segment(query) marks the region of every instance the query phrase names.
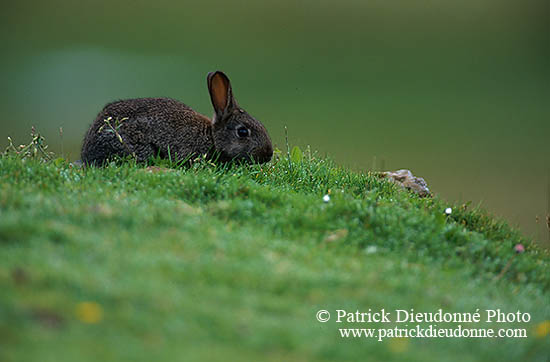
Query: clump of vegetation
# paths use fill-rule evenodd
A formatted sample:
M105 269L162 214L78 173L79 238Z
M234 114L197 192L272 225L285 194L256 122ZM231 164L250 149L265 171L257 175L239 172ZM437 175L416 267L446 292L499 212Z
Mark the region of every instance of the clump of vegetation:
M312 152L289 147L286 152L276 152L273 162L262 165L217 165L201 158L183 168L170 160L152 159L148 168L133 161L111 163L103 168L76 168L67 162L44 162L43 158L22 157L12 151L0 157L0 272L0 321L0 335L7 345L0 350L2 360L173 360L184 356L192 360L359 360L367 349L374 360L450 361L487 359L544 361L548 354L546 325L549 313L550 281L550 252L531 243L506 224L467 204L452 205L438 198L419 198L372 174L349 171ZM502 323L497 328L527 328L527 339L477 339L403 340L341 339L336 322L320 323L314 318L318 309L339 310L410 309L428 312L442 308L453 313L498 308L512 313L518 310L531 313L530 324Z
M13 143L11 137L8 137L9 144L2 155L5 157L13 156L21 160L31 159L40 161L45 162L53 160L54 155L53 152L48 151L48 146L43 136L39 133L32 126L30 137L31 135L31 141L27 144L23 144L16 147Z
M120 119L111 117L107 117L104 121L104 124L98 129L98 133L105 132L114 134L119 142L124 147L126 151L133 159L137 159L135 152L132 151L119 132L121 125L129 118L125 117Z

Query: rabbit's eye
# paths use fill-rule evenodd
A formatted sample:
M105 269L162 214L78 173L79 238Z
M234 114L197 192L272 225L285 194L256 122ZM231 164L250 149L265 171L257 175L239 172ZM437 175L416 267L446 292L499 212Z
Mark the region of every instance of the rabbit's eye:
M238 137L243 138L248 137L250 134L250 130L245 127L240 127L236 129L237 135Z

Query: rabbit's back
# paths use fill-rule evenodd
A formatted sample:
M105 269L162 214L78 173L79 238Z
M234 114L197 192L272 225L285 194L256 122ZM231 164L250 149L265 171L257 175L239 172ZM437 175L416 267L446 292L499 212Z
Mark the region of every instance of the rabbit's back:
M212 147L210 120L206 117L198 113L183 103L169 98L139 98L117 101L107 104L96 118L86 134L82 149L82 161L89 164L100 164L115 155L122 156L134 154L139 161L144 161L153 156L167 157L168 153L181 159L194 154L207 153Z
M195 113L192 109L180 101L168 98L138 98L134 99L131 99L115 101L107 104L100 113L101 114L112 116L123 116L131 119L146 118L152 121L175 119L184 119L188 113Z

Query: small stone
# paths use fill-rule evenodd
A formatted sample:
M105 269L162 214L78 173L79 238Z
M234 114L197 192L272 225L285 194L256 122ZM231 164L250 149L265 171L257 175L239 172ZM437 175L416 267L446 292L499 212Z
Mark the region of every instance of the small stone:
M340 229L331 233L325 238L325 242L333 242L338 241L345 238L348 234L348 230L346 229Z
M519 254L524 252L525 250L524 246L521 244L516 244L514 247L515 252Z
M378 176L386 178L395 183L403 188L413 192L417 194L421 197L431 196L431 193L428 187L426 182L423 178L414 176L410 170L403 169L393 172L381 172Z
M68 165L72 168L82 168L84 167L84 163L80 160L77 160L73 162Z

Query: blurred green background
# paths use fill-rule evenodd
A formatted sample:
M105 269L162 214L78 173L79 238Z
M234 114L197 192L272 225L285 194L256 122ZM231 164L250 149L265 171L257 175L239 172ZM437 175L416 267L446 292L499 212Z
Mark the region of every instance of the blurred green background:
M549 210L550 144L550 10L549 1L365 1L353 0L331 1L164 1L55 1L3 2L0 25L2 46L0 62L0 142L7 145L8 134L17 143L26 142L32 125L44 134L54 150L77 160L84 131L104 104L115 99L150 96L166 96L180 99L200 112L210 116L212 112L206 88L206 72L219 69L229 73L238 102L252 114L264 122L277 146L284 147L284 126L288 126L290 143L313 148L356 170L406 168L425 178L433 191L449 200L472 200L522 228L524 233L549 246L549 236L544 219Z

